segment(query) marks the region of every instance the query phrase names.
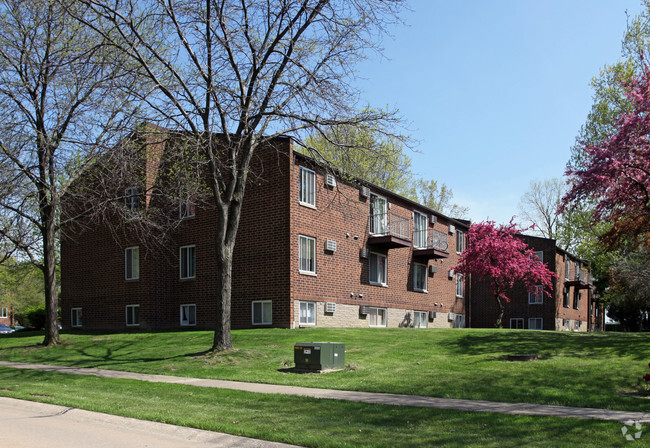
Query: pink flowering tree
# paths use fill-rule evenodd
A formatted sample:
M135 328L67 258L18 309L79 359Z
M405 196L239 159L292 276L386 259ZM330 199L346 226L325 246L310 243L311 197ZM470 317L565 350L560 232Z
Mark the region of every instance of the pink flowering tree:
M626 86L626 95L632 105L631 112L623 112L617 120L614 132L602 141L596 144L583 143L581 148L586 157L581 167L566 170L572 186L563 199L560 211L571 204L589 200L595 200L594 220L599 221L610 221L614 224L612 229L606 236L606 242L615 243L625 236L641 237L640 241L650 248L650 70L646 65L642 74Z
M556 275L547 268L535 254L517 234L527 229L519 229L512 221L507 225L497 225L493 220L479 223L472 224L467 234L468 240L468 246L461 256L458 265L453 268L456 272L472 277L473 281L489 281L490 287L498 308L496 327L501 328L505 305L511 301L508 295L516 282L522 282L529 292L535 293L537 285L542 285L544 293L550 297L553 285L553 281Z

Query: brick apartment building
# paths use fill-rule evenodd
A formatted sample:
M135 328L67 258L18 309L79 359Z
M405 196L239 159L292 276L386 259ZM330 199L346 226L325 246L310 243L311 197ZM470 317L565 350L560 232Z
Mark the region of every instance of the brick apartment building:
M449 328L465 326L467 291L465 279L451 271L464 247L468 222L453 219L389 191L359 180L351 180L295 151L291 138L278 138L269 146L257 152L253 171L261 175L247 185L233 261L232 284L232 328L274 327L293 328L306 326L331 327L424 327ZM216 213L212 207L184 202L180 207L182 220L166 250L152 250L126 231L118 237L106 226L97 225L72 237L65 231L61 244L62 323L64 328L111 329L215 328L217 283L214 240ZM132 207L141 200L142 185L127 187L125 207ZM147 166L147 182L156 182L157 167Z
M0 324L3 324L8 326L12 326L15 324L14 319L13 313L11 307L8 305L0 303Z
M557 277L554 282L551 299L543 293L531 294L522 285L516 286L507 294L511 301L505 305L503 320L503 328L536 329L566 331L604 331L604 313L602 307L593 301L593 284L588 261L581 259L557 247L555 240L527 235L519 235ZM497 317L497 305L487 282L471 282L471 301L469 308L471 327L493 328Z

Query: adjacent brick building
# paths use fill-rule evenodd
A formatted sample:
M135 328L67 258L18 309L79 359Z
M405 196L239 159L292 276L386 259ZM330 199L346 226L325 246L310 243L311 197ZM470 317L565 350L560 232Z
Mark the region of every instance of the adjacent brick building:
M428 327L445 328L465 326L467 291L465 279L451 271L464 247L469 222L453 219L391 192L363 181L341 176L336 172L295 151L291 138L280 138L257 152L252 172L256 175L247 187L233 261L232 300L232 328L268 327ZM127 231L117 234L104 225L96 225L72 237L65 231L61 242L62 323L65 328L110 329L214 328L216 313L216 266L214 241L216 213L211 206L188 202L180 205L182 220L167 248L150 249ZM141 186L134 185L126 189L126 208L147 200L140 197ZM148 157L146 183L157 182L159 157Z
M557 277L554 282L551 297L541 293L531 294L522 285L516 286L507 294L511 301L506 304L503 319L503 326L507 328L536 329L566 331L604 331L604 313L602 307L595 302L593 296L593 280L590 274L589 262L579 258L557 247L555 240L527 235L520 235L527 245L536 251L538 256ZM470 325L475 327L493 328L497 317L497 305L486 281L471 283L471 303L469 303Z

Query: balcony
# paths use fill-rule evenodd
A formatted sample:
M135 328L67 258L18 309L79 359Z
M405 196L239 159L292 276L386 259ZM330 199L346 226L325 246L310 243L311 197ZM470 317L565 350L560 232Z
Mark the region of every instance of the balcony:
M573 286L577 289L589 289L591 286L591 282L587 278L585 272L581 270L577 270L573 276L568 277L565 281L565 286Z
M446 233L435 230L430 230L429 232L425 229L414 232L414 245L413 256L415 257L429 259L449 258L448 247L448 234Z
M410 220L391 213L378 214L370 215L369 220L369 224L370 234L368 238L368 244L373 246L386 248L411 247L410 224Z

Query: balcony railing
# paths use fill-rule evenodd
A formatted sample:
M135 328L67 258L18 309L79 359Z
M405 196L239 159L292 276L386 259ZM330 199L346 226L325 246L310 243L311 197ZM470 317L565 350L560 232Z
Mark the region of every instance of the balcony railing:
M391 213L383 213L370 215L370 234L374 236L392 236L409 241L411 240L410 231L410 220Z
M414 249L434 249L439 251L448 252L448 234L440 231L423 229L423 230L414 231Z
M581 270L579 270L575 272L574 281L586 283L586 277L585 273Z

